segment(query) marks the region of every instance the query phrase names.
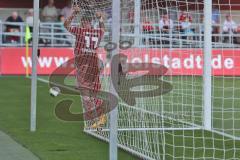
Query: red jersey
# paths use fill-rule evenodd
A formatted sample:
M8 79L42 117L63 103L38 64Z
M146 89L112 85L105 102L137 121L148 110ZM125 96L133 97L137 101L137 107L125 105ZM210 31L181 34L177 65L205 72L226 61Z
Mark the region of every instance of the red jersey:
M96 51L99 46L101 40L103 36L104 32L102 29L89 29L77 27L71 27L69 31L76 36L75 51L74 50L75 55L84 54L92 55L97 53L96 52Z
M75 56L75 64L77 72L78 84L80 86L84 86L90 88L95 88L97 84L98 86L99 80L100 71L99 64L99 60L97 54L97 50L99 46L101 40L103 36L104 32L102 29L89 29L78 27L70 27L69 32L76 36L76 40L74 52Z
M134 23L134 10L130 10L128 13L128 18L130 23Z
M76 36L76 40L74 52L75 56L76 75L78 86L78 87L82 87L87 88L93 90L94 93L98 93L101 87L100 76L100 71L99 62L97 54L97 50L104 33L105 32L101 29L89 29L77 27L71 27L69 31L70 32L74 35ZM96 96L92 95L93 96L92 98L88 100L83 98L83 103L86 110L86 111L90 111L94 109L94 107L100 106L102 104L102 100L97 98ZM85 119L87 120L96 118L94 115L90 114L92 112L86 112ZM88 93L88 90L84 89L81 89L82 92L84 92Z

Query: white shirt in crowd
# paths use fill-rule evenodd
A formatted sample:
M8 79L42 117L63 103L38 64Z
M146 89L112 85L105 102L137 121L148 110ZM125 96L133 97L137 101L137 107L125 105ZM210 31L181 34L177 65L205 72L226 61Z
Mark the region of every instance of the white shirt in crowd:
M31 27L33 27L33 16L30 16L26 17L26 24Z
M224 24L223 25L223 31L226 32L232 32L232 33L237 29L237 25L233 20L229 21L225 20Z
M182 29L190 29L192 24L192 23L188 21L183 21L185 22L180 22L180 25Z
M42 15L46 17L43 17L43 21L46 22L56 22L57 20L58 12L55 6L51 7L50 8L47 4L47 6L45 6L43 10Z
M168 26L169 29L173 29L173 21L170 19L164 21L164 19L161 19L159 22L159 27L160 29L164 29L164 26Z
M33 16L27 16L26 19L26 23L29 27L33 27L33 25L34 21ZM39 22L40 24L40 19Z
M63 8L61 12L61 15L65 16L63 17L66 18L70 17L73 11L71 7L66 6L66 7Z

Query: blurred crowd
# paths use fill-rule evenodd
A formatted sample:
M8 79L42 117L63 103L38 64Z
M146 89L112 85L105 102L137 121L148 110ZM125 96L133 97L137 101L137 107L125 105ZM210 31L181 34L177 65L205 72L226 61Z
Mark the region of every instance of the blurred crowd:
M191 39L195 35L197 28L198 30L197 34L198 33L204 34L204 18L203 13L200 17L200 25L196 20L194 25L194 21L193 17L190 12L185 11L181 11L177 18L175 20L171 19L169 14L167 13L169 12L163 12L160 19L159 20L157 25L155 25L156 23L151 21L149 17L150 16L143 16L142 32L148 34L154 34L156 33L164 35L175 34L180 34L180 36L184 39L188 38ZM213 6L212 15L212 26L213 42L218 42L222 41L222 42L226 43L231 41L231 43L236 43L240 44L240 39L238 35L239 33L240 35L240 24L237 24L233 19L231 14L226 14L225 17L224 21L221 20L221 14L219 9L217 6ZM134 9L132 9L128 14L129 23L134 23ZM149 40L151 44L151 41L156 41L150 38ZM220 40L219 36L223 38Z
M153 22L150 20L149 16L142 16L142 33L147 34L162 34L166 35L176 33L180 33L182 38L191 38L196 32L196 25L194 26L193 17L189 12L185 11L181 11L181 12L175 20L171 19L168 12L163 12L160 18L157 23ZM240 43L239 38L235 37L234 35L240 34L240 27L232 18L231 14L227 14L223 23L220 21L221 17L220 11L218 7L213 6L212 19L212 25L213 41L217 42L221 41L226 42L232 41L234 43ZM71 0L68 0L64 8L60 9L57 8L54 3L54 0L48 0L48 4L42 8L40 22L52 23L59 22L63 23L67 17L71 15L72 11L72 7ZM14 11L12 13L6 20L6 22L13 22L6 25L5 32L20 32L20 26L11 24L17 22L25 22L29 26L31 33L33 29L33 9L29 9L25 20ZM20 38L17 36L12 35L11 36L7 36L3 39L8 43L18 43ZM128 13L128 24L134 24L134 9L130 9ZM57 32L64 32L64 26L58 26L59 28ZM107 22L111 24L112 20L110 16L108 16ZM151 38L149 39L145 38L144 43L147 41L154 43ZM201 16L200 24L203 24L204 20L204 16ZM197 33L203 33L204 31L203 25L200 26L201 31ZM134 33L134 25L131 26L130 32ZM222 34L222 39L219 38L219 34ZM43 32L47 32L47 30L43 30ZM59 38L67 38L63 36ZM42 43L47 43L46 39L45 42ZM44 41L44 39L41 40Z
M48 0L48 4L42 9L39 21L48 23L52 23L59 22L63 23L68 16L72 13L72 7L71 0L68 0L65 7L61 9L59 9L55 6L54 1L55 0ZM20 22L24 22L24 19L15 11L13 11L11 15L6 20L6 22L10 22L10 23L6 25L6 27L5 31L8 32L20 32L20 26L18 25L14 25L14 23ZM25 23L29 26L31 33L33 30L33 14L34 10L33 9L29 9L26 16ZM18 36L6 36L5 41L8 43L15 43L19 42L20 37ZM57 31L59 32L64 31L63 25L61 30L61 28Z

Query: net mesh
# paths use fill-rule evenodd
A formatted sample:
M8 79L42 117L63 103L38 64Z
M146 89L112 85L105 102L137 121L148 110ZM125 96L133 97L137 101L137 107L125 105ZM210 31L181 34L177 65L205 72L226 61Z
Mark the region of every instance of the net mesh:
M148 75L141 79L141 84L148 84L146 85L137 85L129 89L129 80L139 77L141 73L128 73L125 80L120 79L119 89L118 120L118 143L120 147L144 159L220 159L238 159L240 156L240 134L239 85L240 81L237 75L238 65L233 62L239 57L239 43L237 21L240 15L236 9L240 7L240 3L231 1L214 1L212 20L213 20L213 31L212 43L213 47L212 60L213 73L212 78L212 109L212 130L208 131L204 129L204 125L203 86L203 46L204 39L203 35L204 31L203 23L204 19L203 9L204 5L202 0L179 0L175 1L171 0L164 1L144 0L140 1L126 0L121 0L121 40L133 44L132 48L122 50L121 53L127 56L128 63L157 63L165 66L169 71L164 75ZM107 59L108 53L102 48L111 40L112 16L112 1L108 0L83 1L73 0L73 5L77 5L82 9L75 21L77 23L81 22L81 17L87 16L91 18L93 27L97 18L95 13L100 11L105 13L106 32L100 45L99 54L100 58L104 60L105 66L105 70L101 77L102 90L109 91L110 77L108 73L110 65ZM106 141L109 139L109 122L104 126L102 131L91 129L91 123L85 121L85 131L90 134ZM162 95L157 95L150 91L146 97L142 96L142 92L155 90L159 85L161 81L167 82L173 87L171 91ZM228 25L225 19L231 18L236 22ZM138 1L141 6L139 11L137 5ZM136 100L136 104L132 105L133 99ZM140 18L135 16L140 14ZM135 91L135 95L131 94Z

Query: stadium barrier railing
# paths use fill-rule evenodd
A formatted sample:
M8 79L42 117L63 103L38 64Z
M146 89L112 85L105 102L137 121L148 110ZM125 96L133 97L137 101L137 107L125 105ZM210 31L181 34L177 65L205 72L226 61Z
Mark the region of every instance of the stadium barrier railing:
M202 24L193 23L190 29L193 31L191 34L187 34L175 29L170 30L169 33L163 33L156 30L150 33L143 32L139 35L141 42L139 47L149 47L154 48L158 47L169 48L169 47L176 48L185 48L183 47L190 48L188 47L197 48L203 48L203 30ZM74 37L65 30L62 23L40 23L39 42L39 47L72 47L74 43ZM24 47L25 45L24 39L25 35L25 31L26 23L19 23L1 22L0 20L0 46L7 47ZM213 48L240 48L240 34L226 34L221 33L217 34L213 34L213 37L218 37L218 41L213 42ZM128 23L124 23L121 27L121 40L131 41L133 44L135 36L133 29L135 25ZM19 32L6 32L6 25L12 25L19 26L20 30ZM105 44L112 39L107 35L110 35L110 24L106 24L107 29L105 39L101 45ZM19 37L19 42L8 42L6 38L6 37L10 36L15 36ZM158 24L152 24L154 28L158 28ZM228 42L223 43L224 38L228 38ZM176 28L180 25L174 23L174 28ZM220 29L223 26L219 25ZM237 39L234 42L233 39Z

